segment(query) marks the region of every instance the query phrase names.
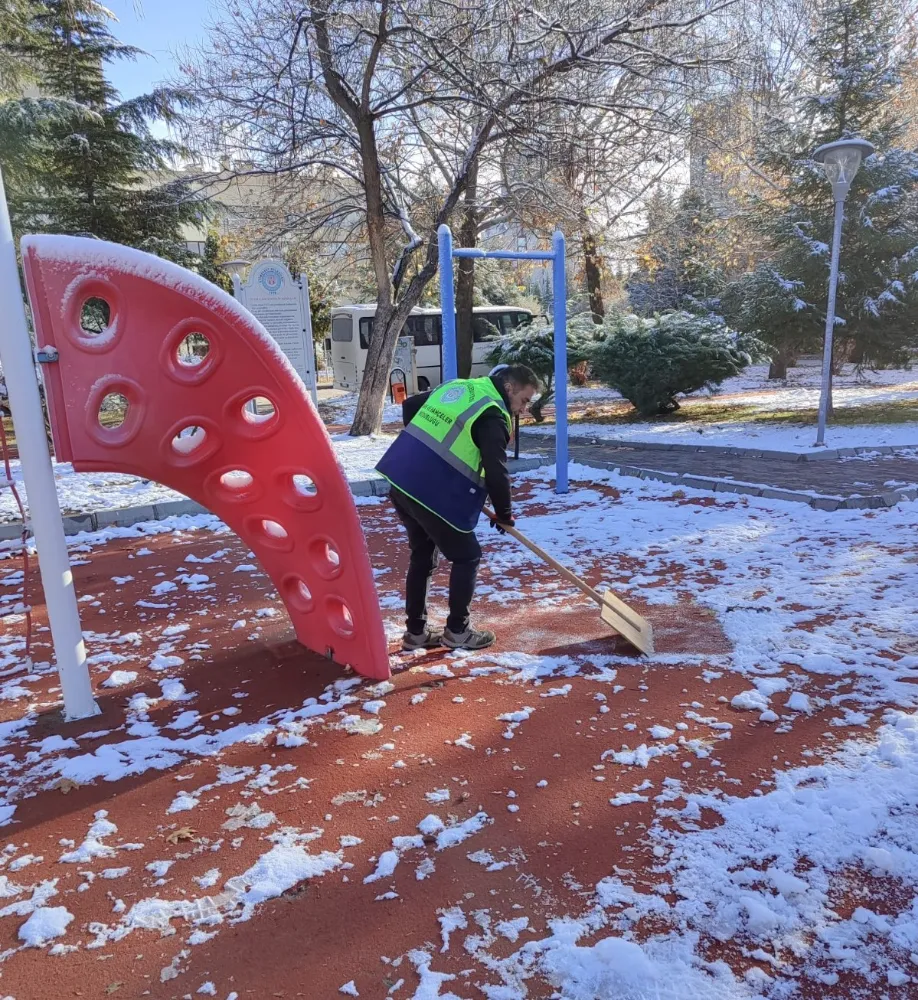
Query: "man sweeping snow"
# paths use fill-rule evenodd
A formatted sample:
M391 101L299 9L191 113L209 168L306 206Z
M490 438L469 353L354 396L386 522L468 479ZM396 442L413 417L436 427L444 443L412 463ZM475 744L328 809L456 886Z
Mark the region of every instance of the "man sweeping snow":
M523 365L501 366L484 378L450 381L429 392L409 397L402 406L405 428L375 467L392 486L390 497L409 537L410 559L406 582L406 632L402 641L405 650L437 647L483 649L496 641L493 632L474 629L470 623L470 610L482 551L474 531L488 496L498 517L493 526L503 532L502 525L514 525L506 452L512 429L512 416L524 412L539 387L537 376ZM449 616L442 634L428 629L427 596L440 552L452 563L449 588Z

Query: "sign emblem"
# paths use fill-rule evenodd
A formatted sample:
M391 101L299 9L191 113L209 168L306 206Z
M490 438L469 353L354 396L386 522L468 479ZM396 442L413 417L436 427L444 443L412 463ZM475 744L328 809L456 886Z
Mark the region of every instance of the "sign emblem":
M274 267L267 267L262 270L258 277L258 282L268 293L273 295L280 291L284 283L284 277L278 268Z
M448 389L441 398L442 402L447 403L456 402L464 396L466 391L464 388L458 387L456 388Z

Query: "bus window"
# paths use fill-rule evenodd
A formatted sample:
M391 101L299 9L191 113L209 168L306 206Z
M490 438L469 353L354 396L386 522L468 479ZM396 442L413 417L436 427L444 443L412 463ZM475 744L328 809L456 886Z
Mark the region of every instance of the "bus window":
M508 311L500 314L501 327L504 333L511 333L515 330L527 324L531 321L531 316L527 313L520 311Z
M424 315L422 316L409 316L402 335L413 337L416 347L436 346L440 343L441 333L440 316Z
M352 317L345 315L337 315L332 318L332 341L340 343L350 343L353 338L353 332Z
M473 339L474 343L491 342L500 340L501 334L498 324L499 320L499 314L483 315L473 315Z
M373 329L373 318L369 318L365 317L360 319L359 323L360 331L360 346L362 350L369 350L369 342L372 337Z
M439 316L419 316L415 315L408 317L402 331L401 336L408 336L413 338L417 347L434 346L440 344L441 328ZM360 323L360 341L362 349L367 350L372 336L373 318L361 318Z

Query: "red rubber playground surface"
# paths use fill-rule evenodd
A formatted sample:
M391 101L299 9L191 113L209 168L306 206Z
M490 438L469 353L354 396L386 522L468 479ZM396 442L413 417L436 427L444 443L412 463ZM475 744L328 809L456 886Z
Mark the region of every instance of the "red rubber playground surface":
M366 683L297 645L282 605L244 545L212 517L182 518L69 540L101 716L64 725L40 602L33 673L12 673L21 658L21 626L14 615L4 619L0 661L9 674L0 687L5 850L0 855L0 997L196 997L597 998L909 997L918 976L918 863L914 851L918 741L913 699L918 646L908 598L915 593L914 514L904 508L827 516L789 504L713 497L575 468L572 494L556 499L537 471L520 488L520 527L598 586L611 585L655 624L657 653L647 660L610 634L593 606L511 541L486 532L476 623L499 633L497 646L477 654L397 653L406 549L387 501L360 503L392 651L392 682ZM16 595L17 560L0 561L0 596ZM446 577L440 573L431 597L435 616L443 616Z

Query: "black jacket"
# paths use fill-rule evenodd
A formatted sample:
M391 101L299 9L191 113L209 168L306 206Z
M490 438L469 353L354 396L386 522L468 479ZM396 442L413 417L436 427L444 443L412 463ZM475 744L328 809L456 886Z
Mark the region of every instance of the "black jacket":
M507 448L510 438L506 420L497 407L489 407L473 424L471 433L473 441L480 451L485 479L485 485L495 512L500 520L507 522L512 517L510 480L507 465ZM427 400L431 393L425 392L408 397L402 405L403 424L407 426ZM504 389L496 380L492 380L509 412L510 404Z

